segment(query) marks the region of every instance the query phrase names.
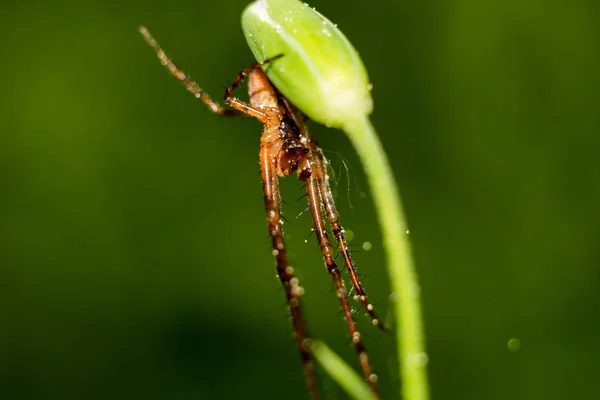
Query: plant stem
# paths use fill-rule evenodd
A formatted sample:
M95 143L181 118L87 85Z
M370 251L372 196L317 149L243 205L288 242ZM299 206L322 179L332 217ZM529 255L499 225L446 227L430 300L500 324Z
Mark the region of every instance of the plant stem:
M370 390L368 386L362 378L335 353L324 343L316 341L313 345L311 350L317 361L338 384L347 392L349 396L356 400L376 400L375 396Z
M364 116L348 122L344 127L344 131L348 135L360 158L368 180L377 212L388 261L388 271L395 302L394 313L396 324L395 332L398 345L398 360L402 385L401 394L405 400L428 400L429 394L426 367L428 359L424 349L424 340L420 301L420 289L413 262L406 223L399 191L395 182L392 171L385 152L375 130L368 117Z

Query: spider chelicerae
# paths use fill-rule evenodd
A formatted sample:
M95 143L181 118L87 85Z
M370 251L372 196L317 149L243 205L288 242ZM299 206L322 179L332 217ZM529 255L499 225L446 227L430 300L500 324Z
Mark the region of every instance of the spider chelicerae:
M282 228L281 198L278 179L295 173L306 186L306 195L313 222L315 234L328 272L332 278L350 334L353 345L357 353L363 374L372 391L378 399L377 378L369 363L367 352L355 323L353 313L348 301L348 294L334 256L334 248L328 236L325 219L329 222L330 229L337 242L344 264L348 271L356 297L363 305L373 324L385 332L385 327L374 311L374 307L368 300L351 257L331 191L327 171L327 161L315 137L302 123L304 118L289 100L276 90L262 70L262 66L277 59L280 55L243 69L224 93L224 100L231 108L224 108L214 101L193 81L179 69L174 64L145 27L140 27L140 31L146 41L155 51L162 64L196 97L203 101L213 113L225 116L248 115L262 121L263 127L260 145L260 166L269 234L272 240L272 252L275 258L277 274L284 288L292 318L296 340L302 361L308 389L312 399L319 399L314 367L310 350L310 340L302 313L301 299L303 290L294 274L294 269L289 263ZM248 81L249 104L233 96L233 93L246 77Z

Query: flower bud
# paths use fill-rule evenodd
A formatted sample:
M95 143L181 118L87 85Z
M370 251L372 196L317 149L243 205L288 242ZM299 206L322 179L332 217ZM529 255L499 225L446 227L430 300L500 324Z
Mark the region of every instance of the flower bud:
M371 113L373 106L368 78L365 68L357 52L348 40L334 24L312 8L297 0L256 0L245 9L242 15L242 27L249 45L257 60L262 61L280 55L284 55L263 67L267 75L276 88L312 120L330 126L341 128L350 121L366 117Z

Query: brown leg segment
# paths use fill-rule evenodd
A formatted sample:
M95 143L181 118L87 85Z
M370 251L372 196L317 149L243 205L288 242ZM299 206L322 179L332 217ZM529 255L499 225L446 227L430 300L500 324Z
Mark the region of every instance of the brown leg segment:
M356 327L351 308L348 302L346 289L341 276L340 271L334 259L334 252L333 247L328 237L323 216L321 212L321 197L319 193L319 182L312 175L311 171L313 163L311 156L310 161L311 168L306 168L300 172L299 176L306 184L307 196L308 202L314 223L314 229L327 269L333 280L336 288L338 298L342 307L343 313L348 325L353 345L359 357L359 361L365 377L372 391L378 399L380 398L376 382L377 378L370 366L366 349L361 339L361 336Z
M275 92L269 80L260 68L262 66L282 56L276 56L261 62L256 63L246 68L239 73L230 87L227 88L224 94L224 100L232 107L246 114L261 120L263 124L272 125L279 125L280 121L280 116L273 118L266 109L271 109L279 111L279 108ZM237 98L233 97L233 93L246 77L249 77L248 87L251 104L245 103Z
M385 332L387 329L380 319L375 314L373 305L369 303L366 293L361 284L355 265L351 258L349 249L344 236L344 230L339 221L337 210L329 184L329 179L326 168L326 159L314 135L305 128L298 118L296 109L290 101L284 97L280 98L289 116L293 119L297 126L301 127L304 134L310 139L312 156L311 159L311 176L316 180L324 209L348 271L354 288L357 294L358 300L362 303L371 319L373 325Z
M329 184L329 178L326 169L326 160L322 151L313 137L312 141L311 151L313 155L312 160L312 176L317 183L323 204L324 210L338 245L345 264L347 268L358 299L362 303L371 319L373 325L383 331L387 330L385 326L377 316L374 311L374 306L370 303L359 279L355 265L351 258L348 246L344 236L344 230L339 221L337 211Z
M217 103L194 82L179 69L165 53L157 42L152 36L146 27L142 26L138 29L145 40L154 50L163 65L166 66L170 73L178 79L186 88L190 92L196 97L206 104L211 111L217 114L226 116L239 115L238 111L222 107Z
M223 107L216 102L182 71L178 68L162 49L158 43L150 33L146 27L140 26L139 30L146 42L153 48L161 62L169 71L173 75L183 84L188 91L205 103L208 108L213 112L220 115L227 116L249 115L265 122L267 115L259 109L234 97L233 93L243 80L247 76L253 71L263 65L281 57L281 55L276 56L262 62L256 63L240 72L231 86L226 89L224 99L234 110Z
M276 267L278 276L282 283L284 288L292 317L296 340L304 367L304 371L310 396L314 400L319 398L313 362L309 350L308 335L301 309L301 297L303 290L294 274L293 267L289 265L283 237L281 218L280 196L276 166L272 159L271 142L267 140L261 140L260 158L265 204L267 215L269 233L272 239L273 253L276 259ZM273 133L265 132L262 139L267 138Z

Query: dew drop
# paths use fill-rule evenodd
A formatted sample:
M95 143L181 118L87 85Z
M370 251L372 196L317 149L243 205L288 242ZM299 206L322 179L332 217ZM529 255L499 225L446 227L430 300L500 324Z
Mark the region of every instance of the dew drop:
M428 364L429 358L426 352L420 352L415 354L408 356L408 360L412 365L419 366L424 366Z
M420 285L415 283L416 284L411 285L410 288L411 289L410 294L415 297L417 297L420 295L421 291L421 287Z
M519 339L517 338L511 338L508 342L508 349L513 352L516 352L520 350L521 344Z
M354 232L352 230L348 229L349 230L344 230L345 237L348 241L352 241L354 237Z
M364 242L362 245L363 250L366 251L370 251L372 248L372 244L369 242Z
M418 365L423 366L427 364L429 360L429 359L428 355L424 352L419 352L415 357L415 361Z

